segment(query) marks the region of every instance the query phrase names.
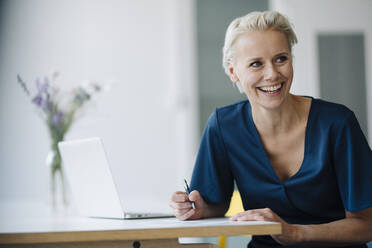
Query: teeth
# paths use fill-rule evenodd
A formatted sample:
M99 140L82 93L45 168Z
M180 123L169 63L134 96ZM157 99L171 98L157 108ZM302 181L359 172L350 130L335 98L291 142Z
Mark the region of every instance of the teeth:
M271 92L275 91L281 88L282 84L278 84L278 85L266 87L260 87L260 89L264 91Z

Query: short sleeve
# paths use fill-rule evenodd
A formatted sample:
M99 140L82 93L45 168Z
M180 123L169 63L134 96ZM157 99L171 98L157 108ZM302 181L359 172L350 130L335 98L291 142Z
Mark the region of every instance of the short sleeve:
M333 158L334 156L334 164L340 193L345 209L350 212L356 212L372 206L372 154L371 150L356 118L354 113L350 112L343 123L339 127L336 135Z
M206 202L214 204L227 203L230 201L234 185L233 182L233 177L229 165L226 152L222 138L220 134L220 130L217 117L217 110L210 117L203 133L193 172L191 183L191 190L198 190Z

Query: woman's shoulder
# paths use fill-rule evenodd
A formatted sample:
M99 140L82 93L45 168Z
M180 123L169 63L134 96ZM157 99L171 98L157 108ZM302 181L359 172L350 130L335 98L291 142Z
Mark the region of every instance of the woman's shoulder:
M216 108L215 113L216 111L216 114L222 117L238 115L249 110L250 106L250 104L248 100L242 100L222 107Z
M344 120L346 116L347 117L351 115L353 115L353 111L351 110L346 106L342 104L328 101L318 98L313 98L312 103L312 107L317 114L321 117L325 118L329 118L335 120Z
M209 118L208 122L208 126L213 126L217 124L218 126L223 125L229 125L233 123L237 124L238 123L242 120L246 119L250 112L250 104L248 100L242 100L225 106L216 108Z

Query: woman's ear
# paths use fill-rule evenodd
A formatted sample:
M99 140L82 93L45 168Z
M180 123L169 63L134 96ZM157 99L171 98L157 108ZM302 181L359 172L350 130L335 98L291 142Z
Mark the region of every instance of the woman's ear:
M228 68L229 76L231 80L236 87L238 88L239 92L243 94L244 92L244 90L238 76L237 75L233 65L231 62L228 62Z
M228 62L228 69L230 80L234 83L239 82L239 78L237 76L235 72L235 70L232 63L230 62Z

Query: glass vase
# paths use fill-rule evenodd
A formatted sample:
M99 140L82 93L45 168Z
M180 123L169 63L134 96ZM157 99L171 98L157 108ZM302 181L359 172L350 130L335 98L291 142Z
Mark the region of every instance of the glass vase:
M58 150L52 148L49 152L47 156L46 163L50 174L49 179L49 206L51 214L54 215L67 213L69 205L69 201L66 187L64 175L62 167L62 162L60 154Z

